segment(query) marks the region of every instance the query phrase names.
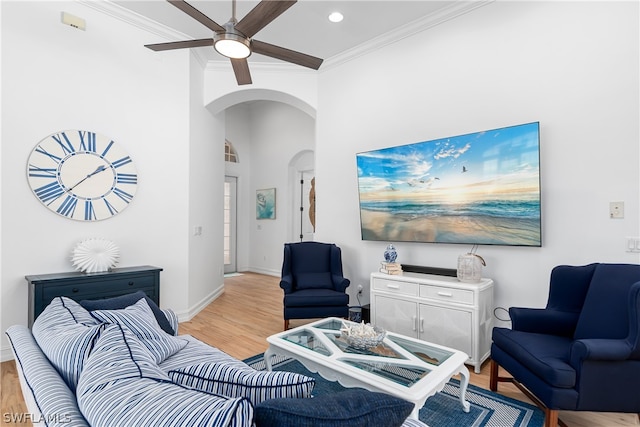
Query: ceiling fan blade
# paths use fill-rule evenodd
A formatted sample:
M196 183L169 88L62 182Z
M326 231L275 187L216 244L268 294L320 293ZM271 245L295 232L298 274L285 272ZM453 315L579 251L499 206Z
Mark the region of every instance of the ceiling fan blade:
M213 47L213 39L195 39L197 40L192 40L162 43L145 45L145 47L155 51L160 51L178 49L200 47L206 47L204 46Z
M249 69L247 60L246 59L230 59L231 61L234 72L238 85L252 84L252 81Z
M299 65L317 70L324 60L316 57L315 57L271 44L259 41L255 39L251 41L252 52L264 55Z
M244 17L235 25L235 29L250 38L275 19L290 7L298 1L295 0L291 1L279 0L263 0L256 6Z
M189 4L182 0L166 0L171 4L184 12L191 17L204 25L210 29L214 32L223 32L226 30L221 26L209 18L201 12Z

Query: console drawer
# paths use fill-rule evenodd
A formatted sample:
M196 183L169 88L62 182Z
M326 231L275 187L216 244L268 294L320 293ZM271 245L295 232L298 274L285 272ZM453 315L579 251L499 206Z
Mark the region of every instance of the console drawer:
M420 285L420 297L443 301L447 301L472 305L474 302L474 293L470 290L456 289L452 288L426 285Z
M416 296L418 295L418 284L400 281L389 280L380 278L373 278L373 289L380 291L390 292L396 294Z
M134 292L142 288L154 288L154 278L149 276L142 276L119 279L112 279L93 282L91 286L86 286L81 283L68 284L56 286L48 286L43 289L43 297L46 299L52 299L57 296L68 296L72 298L79 296L101 295L107 293L121 293L128 290Z

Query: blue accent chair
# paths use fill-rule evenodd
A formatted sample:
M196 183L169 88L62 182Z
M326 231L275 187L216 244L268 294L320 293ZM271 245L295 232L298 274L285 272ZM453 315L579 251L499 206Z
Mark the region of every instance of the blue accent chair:
M284 290L284 330L289 329L289 319L306 319L328 317L333 316L346 318L348 314L349 295L345 292L351 281L343 277L341 254L341 249L334 244L315 242L285 243L280 287Z
M599 264L580 266L556 266L551 273L548 303L545 309L511 307L509 311L513 328L493 328L491 353L490 390L497 391L498 382L512 382L545 411L545 427L565 426L558 418L558 410L636 413L640 417L640 264ZM499 366L507 371L512 377L499 377Z

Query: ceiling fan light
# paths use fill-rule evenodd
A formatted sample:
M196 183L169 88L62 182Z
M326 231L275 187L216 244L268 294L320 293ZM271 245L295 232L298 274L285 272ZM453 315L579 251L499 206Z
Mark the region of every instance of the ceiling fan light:
M214 47L217 52L226 57L236 59L241 59L246 58L251 55L250 43L247 38L231 33L222 33L220 34L215 34L214 39Z

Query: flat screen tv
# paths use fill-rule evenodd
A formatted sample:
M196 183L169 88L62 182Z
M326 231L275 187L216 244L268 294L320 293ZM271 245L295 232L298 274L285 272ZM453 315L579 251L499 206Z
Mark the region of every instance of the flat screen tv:
M365 152L356 154L362 240L397 242L425 242L480 245L541 246L541 222L539 148L539 122L519 125Z

